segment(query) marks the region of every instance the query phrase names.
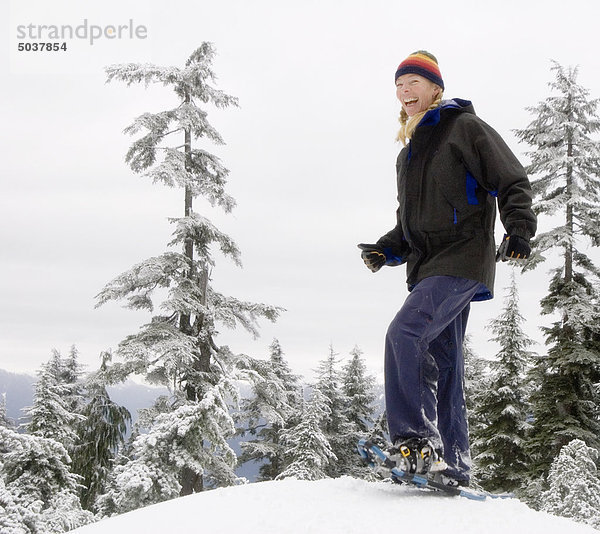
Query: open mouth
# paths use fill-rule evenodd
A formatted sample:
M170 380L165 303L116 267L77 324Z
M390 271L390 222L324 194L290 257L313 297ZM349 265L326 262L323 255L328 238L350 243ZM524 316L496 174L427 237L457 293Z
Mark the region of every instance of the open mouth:
M418 99L417 97L411 97L404 100L404 104L407 106L410 106L417 103Z

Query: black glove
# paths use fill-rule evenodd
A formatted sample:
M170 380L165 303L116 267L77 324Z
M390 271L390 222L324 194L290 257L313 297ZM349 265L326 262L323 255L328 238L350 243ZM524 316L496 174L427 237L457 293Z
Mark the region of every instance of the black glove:
M496 256L496 261L521 260L527 259L531 253L531 249L527 240L517 235L511 235L505 234Z
M393 254L392 250L388 247L384 247L377 244L359 244L358 246L362 251L361 256L365 264L371 271L375 273L385 265L392 266L396 266L401 264L404 262L402 258Z

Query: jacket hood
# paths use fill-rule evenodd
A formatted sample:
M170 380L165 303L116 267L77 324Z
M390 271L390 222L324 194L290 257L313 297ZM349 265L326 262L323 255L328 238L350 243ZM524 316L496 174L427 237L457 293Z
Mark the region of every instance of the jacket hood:
M456 110L463 112L475 114L474 108L471 102L472 101L457 98L449 100L443 100L437 108L430 110L425 114L420 122L419 121L418 127L423 126L433 126L439 123L441 112L449 110Z
M440 109L459 109L463 111L475 114L475 112L471 101L458 98L453 98L455 99L444 100L441 102Z

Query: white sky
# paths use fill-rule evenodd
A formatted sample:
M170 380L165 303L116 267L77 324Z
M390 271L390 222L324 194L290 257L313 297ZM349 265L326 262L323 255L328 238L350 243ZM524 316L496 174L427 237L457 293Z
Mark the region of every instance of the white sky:
M65 353L75 343L89 369L97 367L99 353L135 331L151 317L110 304L94 310L94 297L108 281L141 260L164 252L173 228L166 219L183 215L183 192L156 186L130 171L123 158L132 139L121 132L137 115L177 105L176 95L159 86L127 88L118 82L106 86L103 68L112 63L141 62L181 66L202 41L212 41L219 51L214 65L219 88L240 98L240 109L209 110L209 119L226 140L226 147L204 146L220 156L230 171L229 190L239 205L228 217L197 202L195 207L238 241L244 263L242 271L221 258L213 274L215 288L239 298L281 305L288 310L277 324L264 323L258 342L243 333L223 330L216 342L255 356L265 355L273 337L278 337L294 370L307 375L327 353L330 342L344 358L355 344L362 348L373 370L380 371L385 330L406 296L404 266L371 274L361 262L356 243L374 241L394 226L397 103L392 79L397 65L412 51L425 48L437 55L446 87L446 96L471 99L478 114L500 132L524 163L527 147L517 144L511 129L525 127L531 118L524 109L548 96L551 58L565 65L580 64L580 81L595 96L600 96L600 57L597 50L599 4L595 1L505 1L491 7L480 1L412 3L392 1L193 1L171 0L82 2L33 0L2 3L0 91L2 164L0 175L0 368L31 371L47 360L53 347ZM81 25L84 19L99 26L133 23L147 27L147 39L70 40L67 52L17 52L17 24ZM484 326L499 313L510 268L499 267L495 301L473 305L469 331L475 348L482 356L495 354ZM539 301L547 291L547 266L520 279L521 300L529 334L540 340Z

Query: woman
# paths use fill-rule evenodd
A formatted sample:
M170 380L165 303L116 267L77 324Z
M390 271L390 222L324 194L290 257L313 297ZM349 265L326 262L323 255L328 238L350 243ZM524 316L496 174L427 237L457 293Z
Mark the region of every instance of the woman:
M506 234L501 246L503 258L526 259L530 253L529 241L536 231L536 218L531 208L531 188L524 169L498 134L475 114L471 103L462 99L442 100L444 84L436 58L426 51L417 51L401 63L395 73L396 93L402 107L398 139L405 144L397 159L398 206L396 227L373 244L361 244L362 258L369 269L376 273L381 267L407 264L408 298L388 328L385 347L385 381L386 407L393 457L402 468L412 473L435 473L436 480L451 485L469 485L470 461L467 418L463 390L464 375L463 344L470 302L492 298L495 272L496 249L493 235L497 201Z

